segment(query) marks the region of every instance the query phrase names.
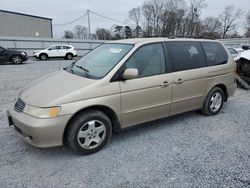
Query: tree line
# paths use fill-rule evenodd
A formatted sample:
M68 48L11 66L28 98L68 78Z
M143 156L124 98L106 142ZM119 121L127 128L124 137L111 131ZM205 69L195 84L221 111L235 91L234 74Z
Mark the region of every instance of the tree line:
M206 0L145 0L142 6L131 9L128 14L129 22L127 25L113 25L110 29L104 28L96 28L95 33L88 36L87 27L78 25L71 31L65 31L64 38L73 38L84 39L88 38L104 40L111 40L127 38L144 37L169 37L173 36L186 37L184 36L219 39L220 38L241 37L237 31L240 22L244 16L244 12L240 7L236 7L233 5L226 5L223 11L219 15L207 17L202 20L201 15L202 11L207 8ZM246 21L246 31L245 36L250 38L250 13L248 11Z

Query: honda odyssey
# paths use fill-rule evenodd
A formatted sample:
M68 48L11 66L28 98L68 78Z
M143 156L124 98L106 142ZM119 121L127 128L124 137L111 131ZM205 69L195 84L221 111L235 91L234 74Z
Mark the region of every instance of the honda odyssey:
M138 124L193 110L199 109L206 115L210 116L218 114L223 105L234 92L236 87L235 78L235 62L220 41L193 39L181 39L149 38L147 39L130 39L114 41L103 44L90 52L80 59L62 70L48 74L33 82L22 91L15 104L14 109L7 112L10 125L14 125L17 132L29 143L38 147L48 147L66 145L74 151L81 154L89 154L100 150L108 141L113 133L118 133L123 129Z

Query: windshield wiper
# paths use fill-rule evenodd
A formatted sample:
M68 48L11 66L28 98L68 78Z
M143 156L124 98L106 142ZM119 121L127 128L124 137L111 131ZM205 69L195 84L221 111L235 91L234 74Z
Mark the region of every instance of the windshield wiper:
M82 70L88 74L89 72L89 70L81 66L77 65L75 65L76 67Z

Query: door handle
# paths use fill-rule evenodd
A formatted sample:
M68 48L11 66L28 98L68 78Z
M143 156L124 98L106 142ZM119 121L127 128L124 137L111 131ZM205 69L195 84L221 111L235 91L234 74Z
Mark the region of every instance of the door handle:
M180 79L176 79L178 80L173 83L177 84L181 84L183 81L183 79L179 78Z
M162 81L160 86L162 87L166 87L170 85L171 84L167 81L163 81L163 83Z

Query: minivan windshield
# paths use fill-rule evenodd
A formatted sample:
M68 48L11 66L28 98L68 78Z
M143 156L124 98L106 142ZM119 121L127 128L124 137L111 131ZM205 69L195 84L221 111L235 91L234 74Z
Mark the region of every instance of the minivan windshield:
M107 43L101 45L90 52L81 58L77 61L73 63L67 68L65 70L73 74L77 74L77 75L93 79L100 79L110 72L119 61L133 48L133 44L121 44Z

